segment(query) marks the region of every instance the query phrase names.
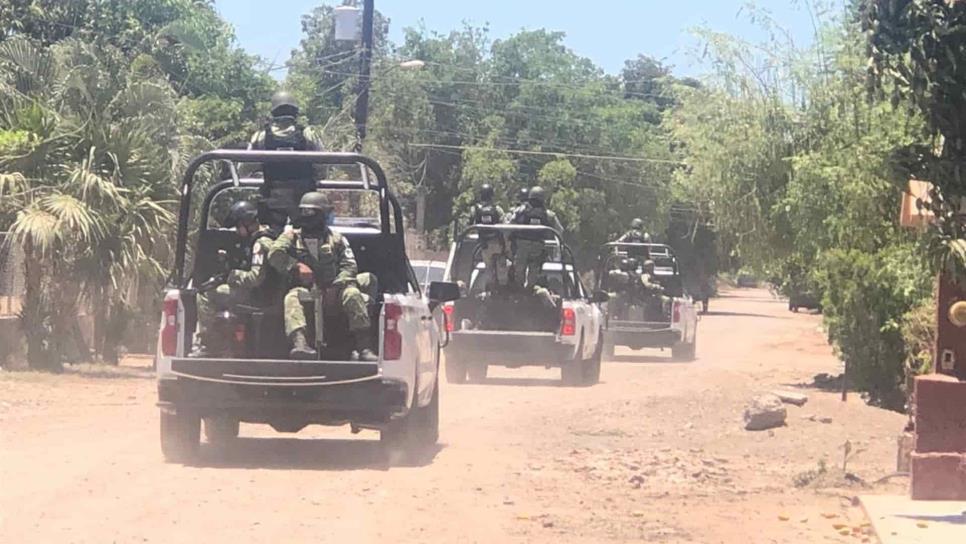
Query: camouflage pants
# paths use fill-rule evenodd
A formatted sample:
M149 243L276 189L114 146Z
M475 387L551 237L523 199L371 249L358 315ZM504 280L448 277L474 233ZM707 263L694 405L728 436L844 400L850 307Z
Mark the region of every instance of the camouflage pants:
M338 294L339 304L336 308L338 312L344 314L348 319L350 332L369 330L370 322L367 306L367 301L375 296L378 291L378 285L375 276L369 273L362 273L357 275L357 284L334 289ZM294 331L308 327L304 308L302 301L310 296L310 290L304 287L294 287L284 296L284 322L286 335L291 335Z
M506 259L506 253L502 244L497 240L489 240L481 242L481 257L486 267L491 289L494 285L494 279L496 285L505 286L508 282L508 269Z
M514 270L513 281L518 286L531 285L534 280L542 273L542 268L547 258L547 254L546 247L543 241L538 241L521 239L516 241L516 249L513 260Z

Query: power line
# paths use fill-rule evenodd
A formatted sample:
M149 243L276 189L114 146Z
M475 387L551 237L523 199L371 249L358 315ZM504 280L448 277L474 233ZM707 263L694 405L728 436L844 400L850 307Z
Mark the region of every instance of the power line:
M507 149L479 146L461 146L427 143L409 143L410 147L420 147L452 149L503 152L507 153L543 156L563 156L577 158L605 160L614 160L634 162L645 162L669 164L684 166L682 162L664 159L658 159L638 157L596 155L573 153L549 152Z
M575 151L583 153L599 155L608 154L596 148L575 142L563 142L559 140L543 138L539 139L535 137L521 138L510 138L498 137L494 139L502 145L515 146L527 143L543 147L554 146L564 149L560 153L570 153ZM405 132L417 132L471 140L483 140L486 136L469 134L463 132L455 131L424 129L406 129L398 128L394 130ZM394 102L393 107L402 109L414 115L418 114L412 109ZM501 113L497 110L484 110L496 113Z

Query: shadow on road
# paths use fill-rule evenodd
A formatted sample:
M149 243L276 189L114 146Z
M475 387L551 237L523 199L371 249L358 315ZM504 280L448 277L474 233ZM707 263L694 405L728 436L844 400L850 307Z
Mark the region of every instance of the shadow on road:
M563 387L561 380L548 378L520 378L498 377L490 377L479 383L479 385L517 386L526 387Z
M211 468L273 469L286 470L294 469L332 471L371 470L388 470L394 466L419 467L429 465L446 445L437 444L418 455L405 457L395 452L389 453L378 440L266 438L239 438L228 445L203 444L198 460L192 466Z
M741 312L721 311L709 311L701 315L705 317L751 317L775 319L788 319L787 317L774 315Z
M692 361L684 361L674 360L669 354L665 355L649 355L616 355L604 362L607 363L614 363L631 364L635 363L644 364L687 364Z

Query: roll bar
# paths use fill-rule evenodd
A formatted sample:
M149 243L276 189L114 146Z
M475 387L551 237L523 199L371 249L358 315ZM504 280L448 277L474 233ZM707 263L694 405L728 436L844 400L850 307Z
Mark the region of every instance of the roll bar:
M180 189L181 197L175 253L175 266L171 279L176 286L181 286L184 278L185 259L194 177L200 167L207 162L227 161L232 174L232 179L215 184L206 196L203 206L205 216L215 194L229 187L261 187L265 181L256 179L239 180L233 163L277 163L290 162L329 165L361 165L361 180L324 180L316 182L316 188L370 190L378 192L380 197L381 230L387 235L392 231L389 219L390 207L393 213L396 235L403 237L404 232L401 208L396 198L389 189L385 172L373 158L358 153L340 152L247 150L213 150L197 156L188 165L183 176ZM367 174L367 167L375 176L374 185Z
M482 231L497 231L505 236L514 232L540 232L551 235L562 247L564 244L561 233L557 232L554 228L542 225L526 225L501 223L492 225L472 225L464 229L455 240L458 242L466 239L468 235L475 233L479 234Z

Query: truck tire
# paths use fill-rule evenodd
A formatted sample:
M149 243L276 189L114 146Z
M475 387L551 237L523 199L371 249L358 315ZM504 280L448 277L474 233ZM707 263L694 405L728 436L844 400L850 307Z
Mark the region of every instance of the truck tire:
M471 363L467 367L468 382L476 384L481 383L485 381L488 373L488 365L485 363Z
M414 406L405 417L390 421L386 428L380 431L380 441L391 459L394 453L400 453L405 457L416 456L437 443L439 435L439 391L437 379L430 402L427 406L423 407Z
M614 343L609 340L605 340L603 350L602 357L604 357L609 361L613 361L616 353L616 347Z
M207 443L215 445L222 445L230 443L239 436L240 422L236 419L225 417L207 417L203 419L205 436Z
M690 343L679 343L672 346L672 359L676 361L687 362L695 361L696 355L697 332Z
M580 386L584 380L584 376L585 360L578 358L583 349L583 337L581 337L576 350L577 354L574 359L563 361L561 365L561 376L562 384L566 386Z
M467 364L462 361L458 361L447 357L445 364L445 372L447 383L460 384L466 383L467 377Z
M584 376L583 377L583 385L588 386L596 385L600 379L602 356L604 347L603 342L603 338L598 338L597 346L594 353L590 359L584 362L583 367Z
M192 461L197 457L200 441L201 418L197 415L181 413L170 414L162 411L160 415L160 433L161 447L163 455L168 462L185 463Z

